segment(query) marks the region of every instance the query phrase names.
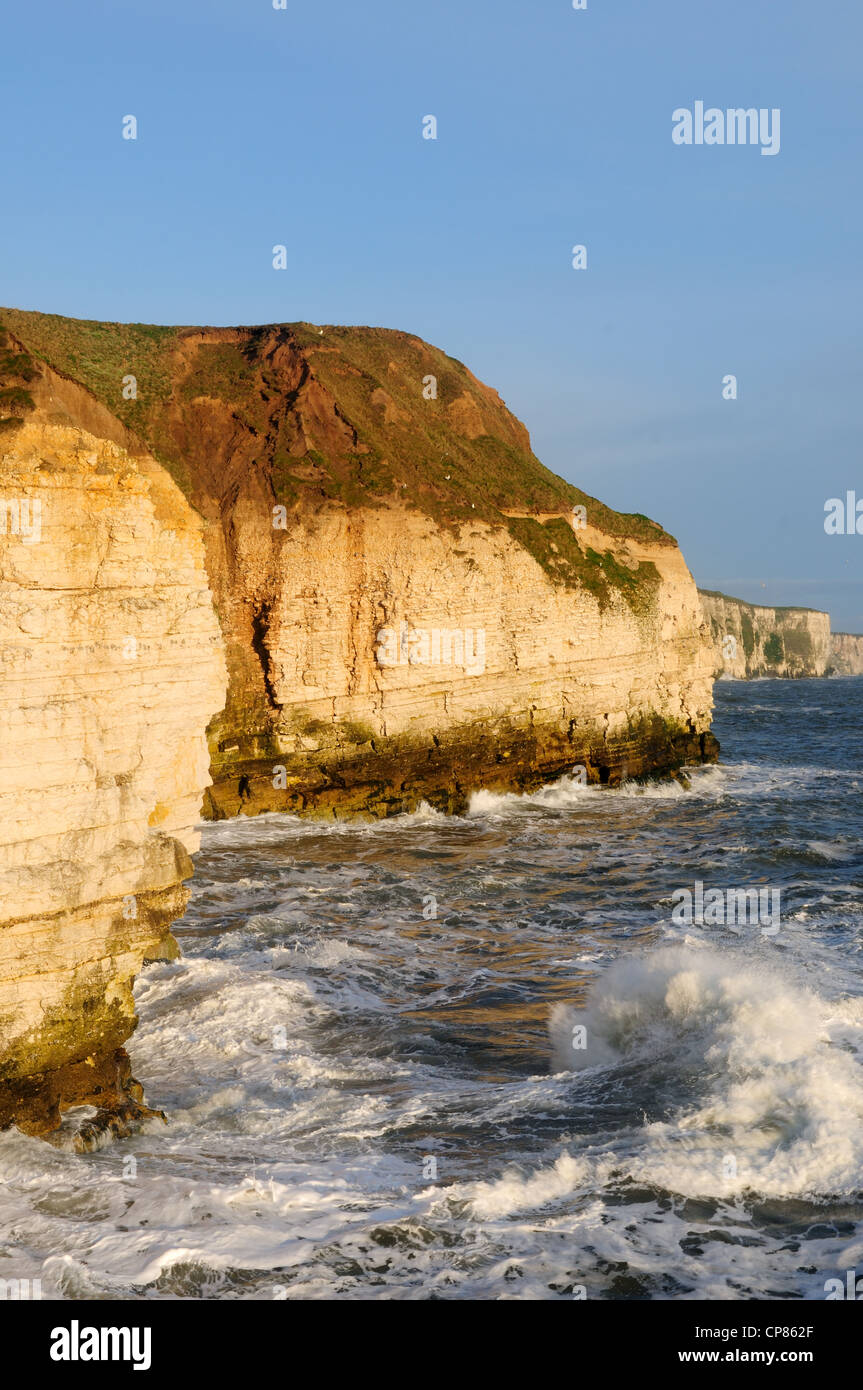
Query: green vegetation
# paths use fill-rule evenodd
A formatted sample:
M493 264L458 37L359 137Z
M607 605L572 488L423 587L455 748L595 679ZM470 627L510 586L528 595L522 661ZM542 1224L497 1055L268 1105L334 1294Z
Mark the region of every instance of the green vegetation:
M744 612L741 616L741 630L744 652L747 660L751 659L755 651L756 643L754 625L748 613Z
M570 524L564 518L556 518L543 523L530 518L510 518L507 523L511 534L533 557L557 584L570 588L585 588L604 609L611 600L613 590L618 591L634 611L640 611L648 605L661 579L653 562L641 562L634 571L621 564L608 550L603 555L588 547L583 551Z
M22 387L14 386L0 389L0 409L5 408L16 410L32 410L35 404L31 393Z
M37 377L38 372L31 356L26 352L20 352L9 345L7 327L0 323L0 431L6 432L20 425L24 414L34 408L33 396L21 383L30 383Z
M170 353L180 331L176 328L141 324L121 324L71 319L60 316L10 309L4 312L4 323L33 353L59 372L83 384L127 426L148 442L156 457L169 468L179 485L188 493L190 485L189 474L161 419L153 411L154 402L168 402L172 389L172 367ZM135 376L137 399L124 399L123 377Z
M27 382L32 381L38 374L32 359L29 354L10 351L0 352L0 377L6 378L10 377Z
M131 428L145 420L144 399L170 395L171 376L165 350L176 340L179 329L140 324L119 324L69 319L60 316L29 313L10 309L4 313L7 327L54 368L85 385ZM124 400L122 380L126 374L135 375L139 400Z
M772 665L777 665L783 662L784 658L784 649L782 636L779 632L774 630L764 644L764 656L766 661Z

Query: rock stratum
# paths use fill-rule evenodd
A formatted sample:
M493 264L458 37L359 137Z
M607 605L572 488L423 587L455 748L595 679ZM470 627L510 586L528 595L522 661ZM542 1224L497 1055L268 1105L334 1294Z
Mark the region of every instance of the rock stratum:
M225 677L222 643L206 576L200 520L166 472L91 394L31 355L21 341L3 331L0 347L0 1127L13 1123L35 1135L53 1129L69 1106L94 1105L89 1131L122 1130L147 1112L123 1046L136 1025L132 984L144 961L176 952L170 925L184 910L202 796L209 779L205 726L224 703Z
M224 329L105 324L6 310L0 315L36 355L83 384L143 440L203 518L207 569L225 641L229 674L228 701L209 729L212 777L205 810L213 818L264 811L383 815L413 809L423 800L444 811L463 811L473 790L528 790L577 766L588 781L609 783L717 755L710 729L712 672L695 585L673 538L644 516L615 513L546 470L532 454L528 433L497 396L457 361L406 332L300 324Z

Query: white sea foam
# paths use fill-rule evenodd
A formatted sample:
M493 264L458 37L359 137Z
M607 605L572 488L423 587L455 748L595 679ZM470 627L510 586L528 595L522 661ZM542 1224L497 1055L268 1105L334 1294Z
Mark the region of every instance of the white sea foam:
M748 1190L773 1195L809 1197L858 1191L863 1158L863 1001L831 1002L781 974L773 958L678 946L616 961L596 983L585 1010L558 1005L549 1021L554 1065L560 1069L610 1071L619 1066L673 1069L693 1079L691 1101L672 1119L647 1124L631 1165L632 1176L687 1195L730 1195Z
M696 796L715 796L722 793L729 773L724 767L709 765L686 770L690 783L689 789L673 779L644 782L628 781L614 788L586 784L571 775L564 776L532 793L496 793L485 789L475 792L469 800L468 815L472 817L500 816L532 808L550 810L573 808L584 809L608 807L620 800L673 801Z
M526 1177L515 1171L511 1171L492 1183L480 1183L469 1193L473 1213L480 1218L507 1216L528 1209L539 1209L569 1194L595 1177L594 1165L564 1153L552 1167L541 1169Z

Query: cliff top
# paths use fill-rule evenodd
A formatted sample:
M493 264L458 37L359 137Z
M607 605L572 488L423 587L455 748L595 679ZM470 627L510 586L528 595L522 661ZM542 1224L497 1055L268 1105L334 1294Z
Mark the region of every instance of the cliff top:
M817 613L827 617L826 611L802 606L780 606L769 604L757 604L724 593L720 591L715 591L699 588L698 592L700 596L718 599L738 605L743 608L754 609L761 608L778 614L783 613Z
M546 469L532 452L529 435L496 392L479 381L463 363L408 333L382 328L326 326L296 323L225 329L100 322L8 308L0 310L0 320L31 352L58 372L84 385L148 446L197 506L203 493L219 492L225 480L215 474L212 459L241 453L269 475L276 499L291 504L329 501L368 506L400 503L422 510L445 524L475 518L509 526L512 518L567 517L574 505L586 506L589 524L606 534L673 546L675 540L645 515L618 513ZM205 430L211 460L201 457L195 440Z

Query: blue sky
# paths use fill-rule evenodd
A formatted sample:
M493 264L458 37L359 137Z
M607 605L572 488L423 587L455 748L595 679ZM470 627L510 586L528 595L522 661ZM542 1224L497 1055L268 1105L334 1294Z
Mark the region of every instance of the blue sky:
M463 360L525 420L543 462L613 506L652 514L677 536L698 582L756 601L827 607L837 628L863 632L863 536L825 536L824 501L854 488L861 497L861 169L863 162L862 8L852 0L730 0L713 6L686 0L590 0L584 12L565 0L292 0L280 12L267 0L44 2L6 11L0 62L0 130L5 208L0 224L0 302L83 317L174 323L249 323L284 320L378 324L415 331ZM781 150L767 158L755 147L674 145L671 112L698 100L714 106L781 109ZM588 269L572 270L571 247L588 246ZM437 116L438 141L421 139L422 117ZM288 247L288 270L272 270L272 246ZM138 141L120 138L127 113L139 120ZM722 378L738 377L738 400L722 400Z

